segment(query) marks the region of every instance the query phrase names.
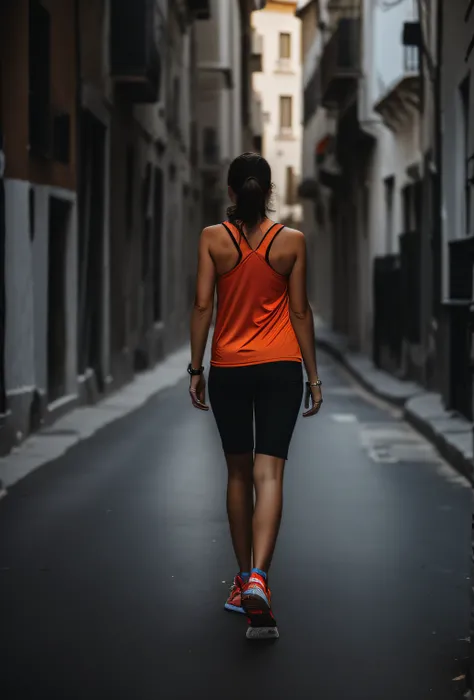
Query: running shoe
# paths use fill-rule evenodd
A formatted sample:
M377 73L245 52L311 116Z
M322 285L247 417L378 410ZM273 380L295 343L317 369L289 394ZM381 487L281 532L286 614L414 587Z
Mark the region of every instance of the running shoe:
M242 606L241 599L242 594L242 590L244 586L244 582L240 575L236 575L234 579L233 583L231 587L229 596L225 605L225 609L232 612L243 613L245 612Z
M279 634L276 620L271 609L271 592L267 585L265 578L256 572L252 572L248 582L244 586L242 593L241 599L244 610L247 615L249 624L246 634L247 639L256 640L260 640L279 639Z

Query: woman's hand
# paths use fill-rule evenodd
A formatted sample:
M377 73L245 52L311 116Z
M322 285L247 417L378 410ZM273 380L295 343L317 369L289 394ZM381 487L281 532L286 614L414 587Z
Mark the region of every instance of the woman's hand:
M303 417L309 417L317 414L319 411L323 402L321 386L310 386L306 385L305 408L310 410L306 410L303 414Z
M206 404L206 383L205 378L203 374L191 377L189 391L193 406L200 410L207 411L210 409Z

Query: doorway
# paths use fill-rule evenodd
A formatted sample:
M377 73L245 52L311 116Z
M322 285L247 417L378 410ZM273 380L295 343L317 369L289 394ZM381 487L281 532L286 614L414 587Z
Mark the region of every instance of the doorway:
M153 252L153 281L154 293L153 297L154 315L154 320L156 324L162 321L162 242L163 220L163 173L161 169L155 167L154 180L154 229Z
M0 414L6 414L5 368L5 320L6 316L5 311L6 302L5 289L5 244L6 234L5 211L5 194L4 183L1 171L3 166L0 162ZM2 145L2 136L0 130L0 160L3 158Z
M67 240L70 226L71 208L71 203L56 197L50 197L49 204L48 261L48 334L47 338L48 358L48 402L50 403L66 395L66 258Z
M81 153L79 195L79 328L78 343L79 373L84 374L87 369L93 369L98 389L101 393L104 389L104 380L102 362L102 347L104 288L103 268L104 262L104 224L106 127L87 110L83 110L81 121Z

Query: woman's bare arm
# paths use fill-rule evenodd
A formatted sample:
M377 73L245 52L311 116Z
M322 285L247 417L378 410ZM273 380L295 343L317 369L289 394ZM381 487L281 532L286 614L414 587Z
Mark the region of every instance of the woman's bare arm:
M201 368L208 338L213 312L216 275L214 263L211 256L209 247L212 229L207 227L201 234L199 248L198 265L195 300L191 318L191 361L193 368Z
M307 260L305 239L303 233L297 232L297 242L296 259L289 280L289 287L290 317L301 351L309 382L316 382L318 378L313 315L307 296L307 285L306 274Z

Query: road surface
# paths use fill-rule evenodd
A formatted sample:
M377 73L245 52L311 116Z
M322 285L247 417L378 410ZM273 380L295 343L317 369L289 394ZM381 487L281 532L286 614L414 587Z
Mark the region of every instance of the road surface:
M185 382L158 395L140 410L110 426L17 484L0 503L0 695L3 700L189 700L196 698L240 700L249 692L278 700L294 698L304 700L447 700L453 697L468 628L468 600L471 502L469 489L393 411L366 396L327 356L319 357L325 401L317 419L299 420L286 473L285 514L271 579L281 638L277 643L252 643L245 640L245 618L224 612L223 606L235 567L230 546L225 509L225 470L213 418L190 407Z

